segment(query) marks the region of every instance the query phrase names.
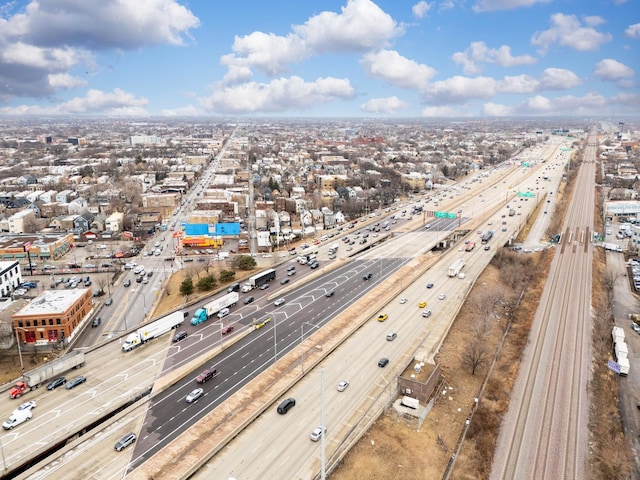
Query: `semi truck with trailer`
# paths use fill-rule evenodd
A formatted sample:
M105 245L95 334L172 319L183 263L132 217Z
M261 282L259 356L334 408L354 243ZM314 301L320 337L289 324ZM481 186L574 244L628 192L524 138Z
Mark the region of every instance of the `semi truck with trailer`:
M24 373L21 380L16 383L14 387L10 390L10 398L18 398L29 391L37 388L43 383L58 375L74 368L79 368L83 366L85 362L84 351L72 351L42 366Z
M460 259L456 260L450 267L448 271L448 276L451 277L456 277L460 272L465 265L466 263L464 259L460 258Z
M130 351L139 346L180 326L184 319L184 313L181 311L177 311L145 325L144 325L128 335L124 341L121 348L125 352Z
M205 321L224 309L235 305L239 299L239 295L237 292L233 291L204 305L203 307L196 310L191 320L191 325L195 326Z
M244 294L254 289L259 287L264 284L269 282L276 278L276 273L275 269L269 269L264 271L249 278L247 282L244 283L241 289Z

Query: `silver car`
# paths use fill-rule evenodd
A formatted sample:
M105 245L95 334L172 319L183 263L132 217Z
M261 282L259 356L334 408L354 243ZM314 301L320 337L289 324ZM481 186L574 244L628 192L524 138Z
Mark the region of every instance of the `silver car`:
M205 391L201 388L197 388L190 392L186 397L186 402L188 403L192 403L202 396L204 392Z

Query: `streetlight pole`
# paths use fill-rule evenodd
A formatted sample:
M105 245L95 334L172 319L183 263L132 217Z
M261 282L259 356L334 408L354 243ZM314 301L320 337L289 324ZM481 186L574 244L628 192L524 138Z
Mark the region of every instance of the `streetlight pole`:
M21 349L20 343L20 339L18 335L17 329L21 327L14 327L15 334L17 343L19 356L21 368L21 371L24 372L24 367Z
M320 374L321 372L321 426L322 430L321 443L321 476L322 480L326 480L325 457L326 442L325 439L326 434L325 413L324 388L324 369L321 369Z
M277 318L274 314L274 360L274 364L277 360Z
M304 326L305 324L318 329L320 328L320 326L312 324L308 322L304 322L301 326L301 346L304 341ZM304 358L304 349L301 356L301 365L302 373L304 376L304 364L303 366Z

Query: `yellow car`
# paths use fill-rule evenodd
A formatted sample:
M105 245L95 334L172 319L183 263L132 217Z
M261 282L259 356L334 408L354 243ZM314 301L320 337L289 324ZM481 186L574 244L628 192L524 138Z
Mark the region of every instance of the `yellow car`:
M423 301L418 304L419 309L420 308L425 308L427 306L427 302Z
M377 318L378 321L380 322L384 322L388 317L388 315L386 314L380 314Z

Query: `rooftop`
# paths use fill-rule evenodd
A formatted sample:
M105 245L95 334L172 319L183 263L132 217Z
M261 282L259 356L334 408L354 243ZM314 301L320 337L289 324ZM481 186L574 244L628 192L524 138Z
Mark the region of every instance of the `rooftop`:
M17 312L14 316L31 316L36 315L40 316L45 315L63 314L90 289L76 288L76 289L56 291L57 290L47 290L37 297L29 304Z

